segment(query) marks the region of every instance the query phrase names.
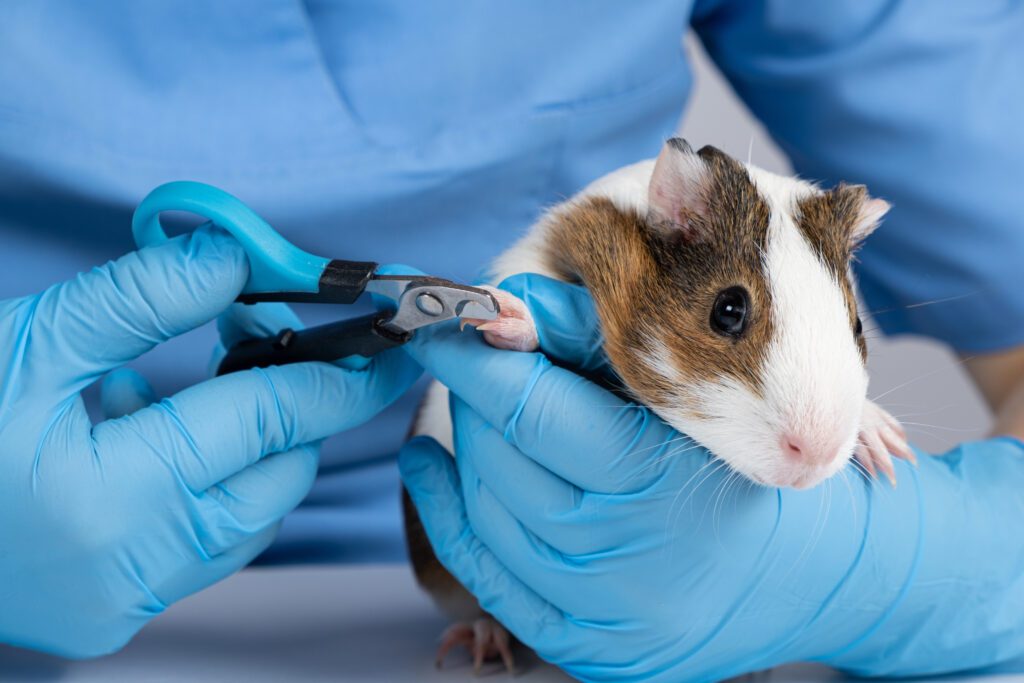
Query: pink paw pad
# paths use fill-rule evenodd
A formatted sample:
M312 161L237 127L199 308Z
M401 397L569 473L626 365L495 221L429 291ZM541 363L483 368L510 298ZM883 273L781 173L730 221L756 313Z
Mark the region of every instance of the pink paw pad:
M540 347L535 323L525 303L514 295L491 286L481 287L492 293L499 303L500 309L498 318L490 321L468 318L463 318L462 323L470 325L482 332L485 339L489 344L497 348L525 352L534 352Z

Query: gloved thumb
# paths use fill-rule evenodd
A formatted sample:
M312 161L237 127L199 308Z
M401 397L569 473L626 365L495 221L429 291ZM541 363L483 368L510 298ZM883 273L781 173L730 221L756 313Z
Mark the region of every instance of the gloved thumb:
M148 381L139 373L129 368L120 368L110 372L104 379L101 386L101 406L105 419L116 419L133 413L155 402L157 396Z
M248 264L242 246L224 231L204 225L193 232L152 247L141 249L49 289L39 295L34 317L33 343L30 353L39 356L39 361L54 367L56 380L76 392L108 371L120 366L163 342L212 320L236 298L248 277Z
M541 348L547 356L584 372L600 373L607 370L608 361L603 351L603 339L596 309L588 290L581 286L567 283L537 274L526 273L514 275L504 280L498 287L517 296L526 304L536 324Z

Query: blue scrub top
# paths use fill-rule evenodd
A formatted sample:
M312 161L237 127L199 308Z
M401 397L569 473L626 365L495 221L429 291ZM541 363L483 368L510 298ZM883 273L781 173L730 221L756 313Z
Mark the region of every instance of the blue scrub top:
M665 0L484 3L310 0L85 3L37 0L0 5L0 298L31 293L131 249L129 219L135 204L151 187L175 179L211 182L242 198L297 245L323 256L407 263L439 276L469 281L548 206L613 168L654 155L676 128L692 81L680 40L691 23L730 80L806 177L863 182L896 205L891 217L863 251L859 272L865 297L886 331L929 334L970 352L1024 343L1024 292L1018 272L1024 252L1024 138L1015 131L1023 119L1024 7L982 2L948 6L863 0L823 3ZM266 561L388 560L403 557L395 452L406 434L420 392L413 392L374 421L325 444L319 481L308 499L286 522ZM163 395L203 379L215 334L208 327L167 344L135 364ZM346 309L301 309L310 324L349 314ZM906 308L936 298L945 303Z

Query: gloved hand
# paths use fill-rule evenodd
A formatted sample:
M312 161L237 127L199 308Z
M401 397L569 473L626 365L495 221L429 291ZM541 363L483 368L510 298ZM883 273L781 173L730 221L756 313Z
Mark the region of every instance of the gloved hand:
M224 232L202 230L129 255L34 296L0 303L0 641L73 657L100 655L117 649L164 607L241 569L273 540L280 519L304 498L315 477L318 458L317 440L365 421L403 392L420 371L400 350L381 355L363 371L349 371L333 365L313 363L244 372L209 380L145 408L152 394L138 375L122 374L107 384L103 405L110 412L131 414L92 425L79 392L98 378L166 340L213 319L233 302L249 275L243 249Z
M513 633L542 656L580 679L598 681L711 681L792 661L816 660L863 675L917 675L983 667L1024 654L1024 495L1024 444L1008 438L965 445L941 457L920 458L919 470L899 460L897 490L862 479L852 468L811 491L777 490L748 484L643 407L628 402L540 355L490 349L475 335L439 326L422 332L407 350L452 390L456 462L431 439L413 439L400 454L401 472L440 560ZM527 302L538 325L541 347L563 362L599 371L597 323L584 290L536 276L517 276L502 285Z

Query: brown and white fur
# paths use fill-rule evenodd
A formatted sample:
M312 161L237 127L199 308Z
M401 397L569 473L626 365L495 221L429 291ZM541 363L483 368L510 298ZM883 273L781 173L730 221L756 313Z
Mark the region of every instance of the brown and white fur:
M849 264L856 246L873 231L890 206L869 196L863 186L840 185L828 192L800 179L780 176L738 162L711 146L694 152L684 140L669 139L657 159L637 163L599 179L574 198L552 209L493 265L494 283L519 272L531 272L585 285L594 298L602 328L605 353L630 394L751 481L768 486L810 488L841 470L854 454L872 475L879 469L895 483L890 453L913 460L897 421L867 399L866 346L860 327ZM405 507L410 551L419 581L458 624L447 631L438 658L459 642L472 648L477 669L484 658L499 655L511 667L508 633L480 610L474 598L436 561L408 498ZM526 306L512 295L493 289L500 301L501 318L477 326L491 345L521 351L537 350L537 332ZM446 389L435 382L424 402L413 433L431 435L451 451L452 437ZM725 335L708 323L720 292L741 286L748 298L746 326L740 336Z

